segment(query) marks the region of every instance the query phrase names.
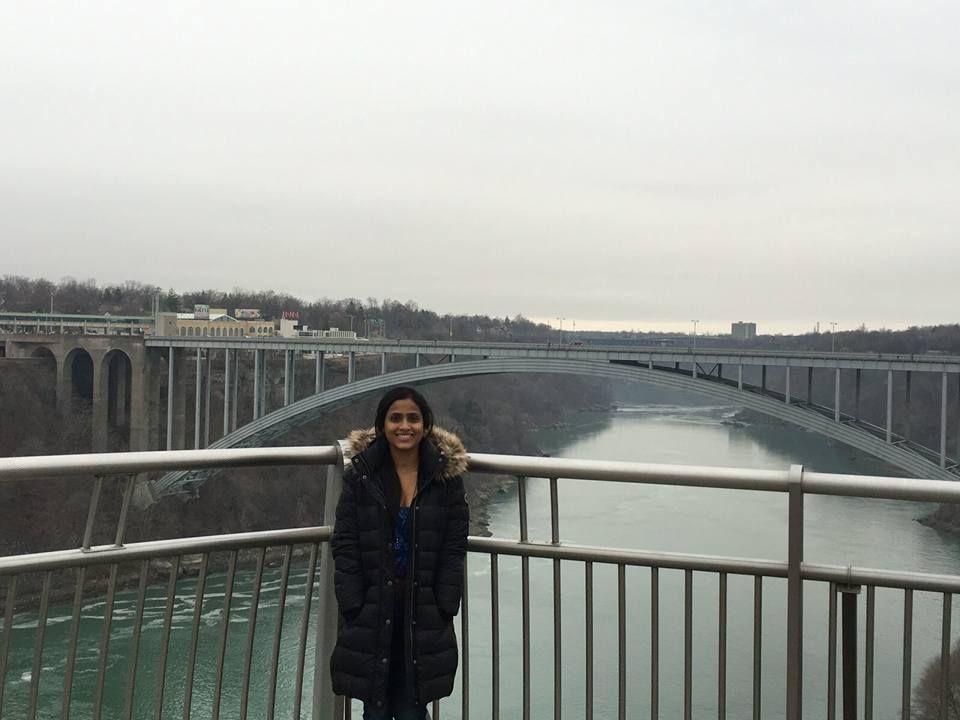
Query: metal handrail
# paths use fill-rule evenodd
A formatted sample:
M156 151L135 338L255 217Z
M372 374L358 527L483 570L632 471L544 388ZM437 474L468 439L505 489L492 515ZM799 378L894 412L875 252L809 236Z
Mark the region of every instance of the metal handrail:
M943 593L943 678L949 669L951 595L960 591L960 576L814 564L803 562L803 496L809 494L919 501L960 502L960 485L945 481L814 473L795 465L788 470L759 470L482 454L469 456L470 472L517 476L520 533L518 539L470 537L468 551L490 557L493 622L494 717L499 717L498 556L521 557L523 589L523 717L528 720L531 712L530 558L541 558L553 561L555 694L556 718L560 717L561 658L560 561L584 565L586 604L592 614L594 563L617 566L620 618L625 618L625 567L650 567L652 627L658 627L659 570L679 570L685 574L684 629L684 716L691 714L692 619L690 605L694 572L716 573L720 579L720 641L718 705L723 708L726 701L726 579L728 574L754 577L754 703L759 709L761 603L763 578L787 578L787 718L801 717L803 584L812 581L830 584L830 645L828 668L836 669L837 591L842 590L844 667L856 649L855 587L867 586L866 664L865 689L872 713L873 682L874 588L899 588L905 592L903 713L909 717L913 591L922 590ZM300 689L315 573L319 575L313 717L343 717L343 701L332 697L326 677L337 621L329 542L343 475L343 446L333 446L150 452L0 459L0 482L30 479L35 483L50 477L94 477L84 545L80 548L0 558L0 579L7 578L5 611L0 639L0 718L3 714L3 688L18 579L26 573L44 573L34 668L41 669L52 572L76 567L78 574L64 703L68 707L85 570L95 566L110 566L110 577L100 659L98 702L101 698L119 564L140 560L140 588L134 642L138 643L150 559L171 557L179 570L181 555L199 553L202 557L194 623L199 623L211 552L228 552L229 558L214 707L219 714L226 636L238 550L257 549L257 577L261 577L266 547L284 548L280 596L285 598L293 545L310 546L309 577L300 634ZM789 498L788 557L783 561L584 546L561 542L557 478L788 493ZM328 471L323 526L123 544L126 516L136 473L167 469L255 466L263 465L327 465ZM111 475L128 476L114 545L92 546L90 541L103 479ZM550 542L531 541L528 535L526 479L533 476L550 479ZM626 716L625 628L622 622L619 632L619 718ZM653 636L651 708L658 708L658 635ZM273 679L269 695L271 709L276 698L276 678L282 615L273 636ZM465 669L469 662L469 620L465 605L461 617ZM168 592L164 642L169 642L169 619L175 591L175 568ZM256 608L252 608L244 667L249 674ZM856 673L843 673L844 697L855 697ZM463 718L469 715L469 676L462 678ZM194 627L188 676L192 687L198 627ZM834 717L835 677L830 675L827 718ZM32 678L29 718L37 713L37 683ZM588 655L593 651L593 620L586 617ZM593 675L587 672L588 708L593 703ZM136 666L130 674L127 697L133 698ZM163 679L157 687L157 697L163 698Z

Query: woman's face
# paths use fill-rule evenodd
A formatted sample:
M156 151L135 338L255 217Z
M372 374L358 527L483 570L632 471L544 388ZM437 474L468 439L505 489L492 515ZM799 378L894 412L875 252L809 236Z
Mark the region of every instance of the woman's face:
M424 435L423 417L416 403L409 399L402 399L394 402L389 408L386 414L384 426L384 434L392 449L404 451L414 449L418 446Z

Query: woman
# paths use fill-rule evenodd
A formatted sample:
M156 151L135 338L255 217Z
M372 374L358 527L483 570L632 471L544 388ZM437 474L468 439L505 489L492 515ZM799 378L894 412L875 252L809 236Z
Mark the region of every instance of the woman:
M433 413L422 395L410 387L396 387L385 394L378 405L374 428L352 432L348 437L349 461L332 537L336 594L342 617L330 668L335 693L364 701L363 720L425 720L427 702L451 694L458 662L453 622L461 601L469 514L461 475L467 468L467 454L459 438L433 425Z

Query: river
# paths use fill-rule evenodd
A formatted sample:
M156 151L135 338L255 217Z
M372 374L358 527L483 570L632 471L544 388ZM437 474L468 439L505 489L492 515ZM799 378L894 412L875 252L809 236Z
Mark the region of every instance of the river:
M540 445L553 456L779 469L798 462L818 471L882 473L880 465L817 435L773 423L735 422L736 407L699 404L687 397L680 404L640 403L607 413L583 413L575 426L539 432ZM786 556L786 497L780 494L560 480L561 539L571 543L784 560ZM808 561L948 573L960 572L960 541L914 522L930 505L808 496L805 507L805 557ZM617 569L598 565L594 571L595 717L600 720L617 717ZM729 577L727 717L749 717L752 705L753 579ZM666 719L683 715L683 572L660 571L660 715ZM650 570L627 568L627 717L649 717ZM531 560L532 717L553 717L553 632L552 563ZM716 717L718 580L715 574L694 574L694 718ZM490 561L484 556L469 557L471 718L491 717ZM563 717L584 716L584 566L565 562L562 566ZM520 561L500 557L501 718L520 718L522 665ZM903 592L877 590L875 718L899 718ZM764 581L762 717L784 717L785 580ZM804 718L825 716L827 586L812 583L805 593ZM209 718L222 616L224 576L213 574L205 594L193 717ZM270 680L269 665L279 602L279 569L268 568L264 575L253 665L250 717L264 717ZM150 587L146 604L132 717L152 717L166 587ZM245 568L237 573L228 639L222 717L237 717L253 573ZM302 557L292 570L281 646L276 718L290 718L306 575ZM116 595L104 718L122 717L136 599L134 590ZM47 627L38 717L59 718L71 606L53 605ZM164 717L180 717L194 600L195 579L180 580L171 641ZM5 687L4 718L25 717L36 625L36 610L17 614ZM90 598L83 607L72 717L91 717L104 601ZM913 681L939 649L941 597L928 593L915 593ZM530 538L549 539L549 491L547 481L529 480ZM491 509L490 531L499 538L519 536L516 491L498 495ZM453 697L443 705L442 718L460 718L459 681ZM308 674L313 666L313 628L305 654Z

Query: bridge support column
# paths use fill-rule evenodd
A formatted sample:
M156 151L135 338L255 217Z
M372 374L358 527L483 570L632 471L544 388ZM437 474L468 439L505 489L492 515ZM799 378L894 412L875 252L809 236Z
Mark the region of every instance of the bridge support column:
M201 440L201 418L203 377L202 356L203 352L201 348L197 348L196 353L195 389L194 428L194 449L199 449Z
M785 369L785 403L789 405L791 402L791 369L788 365Z
M152 449L149 437L150 432L148 390L151 385L152 369L145 348L141 347L138 351L131 356L129 443L129 449L134 452Z
M861 369L857 368L855 372L855 396L854 419L859 421L860 417L861 380Z
M835 401L834 416L835 422L840 422L841 414L840 407L841 389L840 391L841 372L841 368L835 368Z
M321 351L317 351L316 354L315 379L315 393L319 393L325 391L325 352Z
M813 366L809 367L808 366L807 388L807 404L811 406L813 405Z
M56 375L57 379L56 396L57 407L59 412L62 416L67 414L71 410L72 390L72 362L68 359L69 355L64 354L56 357L57 365L57 371Z
M167 450L174 450L185 449L185 400L186 394L184 380L184 374L179 367L178 358L183 356L175 348L171 347L168 352L168 387L167 410Z
M174 393L175 371L175 349L171 346L168 351L167 401L166 424L166 450L173 450Z
M697 364L695 357L693 357L691 365L691 374L692 378L696 379L698 375L697 374L698 369Z
M958 416L957 431L956 443L955 450L955 459L959 466L960 464L960 416ZM960 376L958 376L958 413L960 413Z
M763 364L761 374L761 391L765 392L767 388L767 366Z
M209 447L210 443L211 408L212 386L212 349L208 348L206 351L205 369L206 385L205 390L204 413L204 447Z
M887 374L886 407L886 442L891 444L892 440L893 406L893 371L888 369Z
M110 382L109 362L105 362L103 356L99 354L92 354L93 364L92 415L91 419L92 425L92 451L96 453L108 451L109 386Z
M449 356L449 362L452 363L456 362L456 358L455 353L453 353L451 352Z
M347 382L350 383L354 382L355 378L356 355L356 351L350 351L348 357L348 375Z
M254 349L254 367L253 390L253 420L259 419L260 415L261 371L261 356L262 350Z
M941 426L940 441L940 464L941 468L946 468L947 423L948 387L948 376L946 372L942 372L941 393L941 415L940 422Z
M387 355L384 351L381 355L381 367L380 374L382 375L387 373Z
M909 441L911 437L911 422L912 418L911 405L911 397L912 393L911 389L912 383L912 371L906 371L905 386L905 420L904 439Z
M240 351L238 348L234 353L232 390L231 407L231 431L236 430L238 418L239 381L240 359Z
M224 348L224 380L223 403L223 437L230 433L229 427L230 415L230 401L232 378L232 373L231 352L229 348Z
M415 367L417 368L421 367L421 355L419 352L415 353Z
M286 350L284 353L284 386L283 405L286 406L292 402L293 392L292 384L293 364L293 358L292 351Z
M737 382L738 386L738 390L743 390L743 366L741 363L738 367L738 380Z

